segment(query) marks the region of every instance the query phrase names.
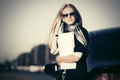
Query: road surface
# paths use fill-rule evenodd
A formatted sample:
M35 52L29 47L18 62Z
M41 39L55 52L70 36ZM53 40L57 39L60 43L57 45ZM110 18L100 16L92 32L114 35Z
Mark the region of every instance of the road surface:
M9 72L0 72L0 80L55 80L52 76L48 75L43 72L32 73L30 72L16 71L13 71Z

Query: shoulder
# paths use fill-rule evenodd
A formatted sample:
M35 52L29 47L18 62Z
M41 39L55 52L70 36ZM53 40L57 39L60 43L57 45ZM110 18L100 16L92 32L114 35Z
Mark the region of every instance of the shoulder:
M88 33L87 29L82 26L79 26L80 28L83 32L83 33L87 33L88 35Z
M88 42L89 42L89 35L87 29L82 26L80 26L80 28L82 31L84 35Z

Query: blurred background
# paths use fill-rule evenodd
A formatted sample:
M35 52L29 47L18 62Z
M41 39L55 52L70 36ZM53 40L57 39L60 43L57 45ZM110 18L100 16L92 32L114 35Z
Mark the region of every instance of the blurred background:
M89 32L103 29L110 28L119 27L120 25L120 15L119 17L120 12L120 8L119 3L120 5L120 0L51 0L53 1L47 0L0 0L0 66L1 66L0 70L24 70L32 72L38 71L43 69L44 65L48 63L54 62L54 56L50 55L48 44L49 36L49 34L51 27L53 21L62 5L66 3L71 3L75 5L80 12L81 15L83 20L83 25Z

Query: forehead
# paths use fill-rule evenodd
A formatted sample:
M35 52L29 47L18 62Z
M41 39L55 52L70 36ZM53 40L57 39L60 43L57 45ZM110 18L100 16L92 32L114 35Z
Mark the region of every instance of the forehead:
M62 12L63 14L68 13L70 13L74 11L73 8L72 8L68 6L69 7L64 8Z

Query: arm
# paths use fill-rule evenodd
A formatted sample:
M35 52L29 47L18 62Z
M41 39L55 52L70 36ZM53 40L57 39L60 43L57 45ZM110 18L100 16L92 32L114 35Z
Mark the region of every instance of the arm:
M80 52L75 52L74 54L66 56L58 56L57 55L56 60L58 63L62 62L71 63L79 61L82 55L82 53Z

